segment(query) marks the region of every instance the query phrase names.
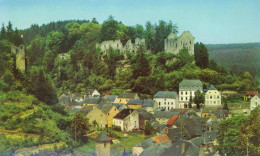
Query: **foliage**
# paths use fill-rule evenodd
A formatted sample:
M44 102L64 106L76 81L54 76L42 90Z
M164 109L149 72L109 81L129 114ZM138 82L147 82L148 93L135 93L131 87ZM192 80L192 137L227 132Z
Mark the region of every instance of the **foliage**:
M149 135L147 136L152 135L156 132L155 131L150 123L151 122L146 122L145 126L145 130L144 131L145 135Z
M203 104L205 99L203 94L202 94L200 90L198 90L195 92L195 96L193 100L195 104L196 104L198 109L200 108L200 104Z
M249 117L241 128L238 135L237 142L237 148L243 155L247 154L247 147L248 149L249 155L259 155L260 153L260 146L259 148L260 140L260 130L259 132L260 125L259 121L260 119L260 107L258 106L252 111Z
M219 143L219 147L218 148L221 153L224 154L224 153L228 155L239 155L237 148L236 143L238 139L238 136L240 128L243 126L247 119L248 118L242 115L240 116L236 116L222 121L220 124L219 133L218 131L217 139Z

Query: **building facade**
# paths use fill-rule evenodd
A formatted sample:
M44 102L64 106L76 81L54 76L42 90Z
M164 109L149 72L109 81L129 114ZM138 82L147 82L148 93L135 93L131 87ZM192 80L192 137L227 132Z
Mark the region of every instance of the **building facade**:
M154 100L158 103L158 107L162 109L166 109L164 110L168 111L175 108L179 108L178 95L175 91L159 91L154 95L153 100Z
M179 85L179 100L180 106L181 108L185 108L189 102L190 100L190 96L193 99L195 96L195 92L198 90L203 91L203 85L201 81L196 79L192 80L184 79Z
M164 41L164 46L165 52L169 53L178 54L181 49L187 48L190 55L194 55L194 39L195 39L189 31L184 31L178 38L177 35L173 33L170 34Z
M122 132L123 131L127 131L127 132L131 131L135 129L139 129L139 115L137 111L133 109L125 109L123 110L116 115L113 119L113 125L115 125L121 127Z
M116 103L122 103L127 104L128 102L129 101L135 99L139 99L139 97L137 93L123 93L119 94L116 100Z
M256 107L260 105L260 94L255 95L251 100L250 103L250 110L254 110Z
M208 88L207 92L205 94L205 106L220 106L221 104L221 94L214 86L210 86L212 87Z

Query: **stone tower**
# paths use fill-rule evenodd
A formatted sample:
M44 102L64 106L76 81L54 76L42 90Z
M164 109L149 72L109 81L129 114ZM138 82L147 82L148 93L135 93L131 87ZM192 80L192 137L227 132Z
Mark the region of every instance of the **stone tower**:
M169 53L178 54L181 49L186 48L187 48L190 55L194 55L194 38L190 32L189 31L185 31L178 37L177 38L176 34L172 33L164 40L164 46L165 52Z
M96 146L95 153L96 151L96 156L110 156L110 147L111 141L108 137L103 131L96 139L95 142L96 140Z
M14 55L15 53L16 59L15 58L16 68L23 72L26 70L26 66L25 51L25 46L23 45L19 45L21 46L17 47L13 45L11 47L11 51Z

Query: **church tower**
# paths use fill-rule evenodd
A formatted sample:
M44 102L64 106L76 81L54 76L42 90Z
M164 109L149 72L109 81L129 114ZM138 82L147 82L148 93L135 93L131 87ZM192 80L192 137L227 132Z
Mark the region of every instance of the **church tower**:
M110 156L110 149L111 139L103 132L99 135L98 136L95 141L96 141L96 156Z

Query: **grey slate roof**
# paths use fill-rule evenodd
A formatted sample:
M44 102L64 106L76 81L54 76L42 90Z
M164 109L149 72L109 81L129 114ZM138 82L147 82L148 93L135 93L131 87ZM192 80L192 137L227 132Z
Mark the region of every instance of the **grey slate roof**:
M213 86L212 85L207 89L210 90L218 90Z
M182 139L181 134L185 135L184 134L181 129L182 128L169 128L168 130L168 134L166 135L170 138L168 139L171 139L172 142L175 142L181 139L181 137Z
M197 79L193 79L189 80L188 79L184 79L183 82L182 80L180 84L179 82L179 87L202 87L203 85L201 81Z
M107 113L110 111L113 106L112 104L106 104L102 105L102 107L100 109L102 112Z
M135 145L133 146L136 147L143 147L141 148L145 149L149 147L153 144L156 143L155 141L150 138L148 139L147 139L142 142Z
M106 95L104 99L105 99L110 102L114 102L116 100L117 96L118 95Z
M97 104L101 101L102 98L100 97L88 97L84 102L84 103Z
M96 139L96 141L103 142L110 142L111 141L108 137L103 131L101 134L100 133Z
M170 118L174 115L178 115L181 113L177 112L165 111L155 111L154 113L154 117L157 118Z
M145 149L144 150L141 154L140 156L158 156L165 152L165 150L171 146L172 144L171 142L167 142L160 145L161 144L153 144L147 148Z
M186 138L191 139L195 137L200 136L206 131L206 125L200 124L190 124L182 126L185 128Z
M119 119L124 119L134 111L134 109L125 109L121 111L115 116L114 117L114 118Z
M154 98L173 98L173 99L177 98L177 93L174 91L158 91L154 96Z
M137 93L120 93L118 96L118 98L130 98L134 99L134 98Z
M149 120L153 118L153 115L145 110L137 109L137 111L141 117L142 116L144 119L145 120Z
M139 99L133 99L135 100L130 100L126 103L129 104L140 104L144 107L153 107L155 102L154 100Z
M211 142L215 140L216 140L218 131L206 131L204 134L199 137L192 140L193 143L197 146L202 145L202 144Z
M198 156L199 154L199 148L192 143L187 141L176 141L178 142L174 142L169 148L165 150L166 151L162 153L161 156ZM185 150L183 154L182 152L183 146L184 144L184 150Z
M68 105L81 105L69 96L63 96L59 98L59 104Z

